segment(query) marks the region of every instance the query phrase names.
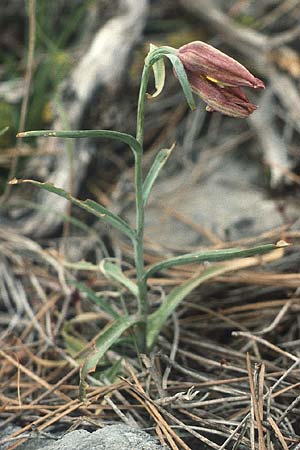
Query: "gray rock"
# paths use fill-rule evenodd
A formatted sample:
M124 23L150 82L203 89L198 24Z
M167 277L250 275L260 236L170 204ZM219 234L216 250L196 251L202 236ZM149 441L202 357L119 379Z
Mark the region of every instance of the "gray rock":
M30 439L19 447L18 450L99 450L167 450L167 447L163 447L151 436L145 432L122 424L108 426L91 433L85 430L79 430L68 433L58 440L50 442L41 438Z
M261 181L261 170L258 165L249 160L242 160L230 155L225 155L218 164L199 180L194 180L190 173L186 170L171 177L161 177L156 184L151 195L146 215L145 233L147 238L151 241L171 250L186 252L187 248L198 246L206 244L204 235L197 231L185 221L179 219L179 215L191 221L195 226L199 225L212 232L223 241L230 240L235 240L257 236L278 226L283 225L283 219L276 205L276 201L268 197L264 189L259 185ZM292 220L297 220L299 216L298 207L290 202L285 202L287 216ZM134 225L134 213L130 210L127 215L129 221ZM169 211L164 211L164 207L168 207ZM174 211L177 217L169 212Z
M142 431L123 425L112 425L96 431L92 433L82 430L71 432L67 434L59 440L45 447L44 450L116 450L162 450L163 448L153 437Z

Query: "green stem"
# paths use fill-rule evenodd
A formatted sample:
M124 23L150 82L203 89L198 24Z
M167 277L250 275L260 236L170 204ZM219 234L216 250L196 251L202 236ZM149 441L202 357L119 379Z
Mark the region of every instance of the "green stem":
M136 201L136 238L134 243L135 263L137 276L138 294L138 305L139 323L136 330L137 340L139 351L144 353L147 349L146 344L148 313L147 278L145 275L144 260L144 213L143 190L143 182L142 163L143 151L144 129L144 115L145 101L150 70L154 63L164 56L173 57L177 55L177 50L170 47L161 47L149 53L146 58L141 80L138 102L136 140L140 146L139 150L135 152L135 179Z
M137 118L137 122L136 139L140 144L143 149L144 129L144 114L145 100L147 88L149 77L150 66L145 64L143 69L139 94L138 103Z
M143 177L142 166L143 148L144 126L144 110L146 93L149 76L149 66L145 64L143 71L141 81L138 103L136 139L140 145L140 151L135 153L135 178L136 200L136 238L134 247L135 257L135 263L137 276L138 294L138 305L139 323L137 327L137 339L139 351L143 354L146 350L146 339L147 327L148 309L147 286L145 278L144 259L144 215L143 192Z

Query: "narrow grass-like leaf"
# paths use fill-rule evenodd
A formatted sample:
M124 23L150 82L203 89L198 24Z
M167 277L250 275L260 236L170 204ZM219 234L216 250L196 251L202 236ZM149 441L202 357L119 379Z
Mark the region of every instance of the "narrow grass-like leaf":
M164 166L168 159L171 153L175 146L175 142L169 149L163 149L158 152L152 165L145 179L143 186L143 198L144 206L145 206L149 197L152 188L155 181L158 176L160 171Z
M279 241L275 247L277 250L265 255L261 255L259 261L257 256L241 259L234 260L223 265L217 265L209 267L200 273L201 274L191 279L179 286L173 289L164 299L160 307L149 316L147 331L147 345L149 351L155 343L156 339L164 325L166 321L182 301L190 292L201 284L219 275L237 270L243 269L254 266L261 263L271 262L280 258L283 256L283 248L290 245L284 241Z
M218 267L214 266L206 269L200 275L173 289L164 299L160 307L153 313L149 317L147 329L147 346L149 350L152 348L160 332L168 318L187 295L200 284L213 277L224 272L225 267Z
M191 110L195 110L196 106L191 88L190 84L189 82L183 65L179 58L173 54L166 54L167 58L168 57L172 64L175 72L180 83L187 102Z
M64 341L65 346L69 354L73 357L74 357L83 350L86 346L86 342L83 340L74 336L69 333L70 329L70 322L68 322L64 324L64 325L61 332L61 335Z
M82 261L74 262L63 261L62 264L65 268L76 270L87 271L94 271L99 272L100 269L99 264L94 264L88 261L80 260Z
M120 358L112 365L108 368L100 372L99 379L100 380L104 383L110 382L109 383L111 384L117 381L118 376L122 373L122 366L123 358Z
M96 304L101 307L102 310L108 314L113 318L116 319L119 317L118 315L111 307L102 297L98 295L84 283L83 282L69 281L69 284L76 287L78 290L86 294L88 298Z
M83 202L90 211L94 214L101 218L104 214L105 216L103 220L109 223L120 231L133 239L135 238L134 232L126 221L118 216L112 213L104 207L98 203L93 200L88 199Z
M165 47L159 47L149 52L146 58L145 63L147 65L153 65L160 61L162 57L166 56L170 60L172 64L177 77L180 83L187 102L191 110L195 110L196 106L193 95L191 87L189 82L183 65L177 55L177 50L171 47L163 46Z
M246 249L235 248L215 250L207 251L196 253L188 254L168 259L160 262L152 266L146 271L145 276L146 279L155 273L161 270L172 267L182 265L195 263L223 261L237 258L241 258L248 257L256 255L264 254L276 249L283 247L288 244L279 243L275 244L267 244Z
M1 136L7 132L9 128L7 125L5 128L4 126L4 128L0 130L0 136Z
M41 137L68 138L106 138L120 141L128 145L133 151L137 152L141 152L141 147L138 141L132 136L128 134L110 130L67 130L63 131L45 130L40 130L38 131L27 131L21 132L17 134L17 138Z
M101 359L110 348L112 346L115 344L123 333L137 323L137 320L135 316L123 316L109 324L98 338L95 343L95 350L87 357L82 366L80 372L80 387L79 387L81 399L85 399L86 395L86 386L87 388L86 378L89 373L95 370L97 365Z
M135 239L135 234L134 232L127 223L127 222L112 213L104 207L92 200L87 199L83 201L78 199L74 197L63 189L55 186L49 183L37 182L39 181L23 179L25 180L18 180L14 179L10 181L10 184L29 183L39 187L43 189L53 193L68 200L73 204L89 212L120 231L122 233L126 235L133 240Z
M164 61L162 56L158 61L153 64L152 67L154 75L155 85L156 91L152 94L148 94L149 99L150 98L154 98L158 96L162 92L165 82L165 66ZM150 44L150 52L152 52L156 49L158 48L158 47L152 44Z
M71 224L73 226L82 230L86 233L90 235L93 240L101 249L105 258L109 256L104 244L92 226L86 224L84 221L69 215L66 212L66 214L51 210L49 207L37 204L32 201L28 201L24 199L13 201L15 202L9 202L9 205L0 205L0 209L4 209L6 210L13 207L27 207L43 213L46 221L46 215L51 214L61 218L64 221ZM99 266L92 266L95 267L99 270ZM68 265L73 263L67 263Z
M127 288L133 295L137 297L138 295L138 288L136 284L131 280L125 276L121 269L115 264L109 261L105 260L103 260L103 261L100 266L100 267L102 271L105 276L116 281Z
M145 59L145 65L149 67L156 63L160 58L167 55L168 54L172 54L176 56L178 54L178 50L168 46L160 46L162 47L157 47L152 49L147 55ZM150 47L151 49L151 45L150 43Z

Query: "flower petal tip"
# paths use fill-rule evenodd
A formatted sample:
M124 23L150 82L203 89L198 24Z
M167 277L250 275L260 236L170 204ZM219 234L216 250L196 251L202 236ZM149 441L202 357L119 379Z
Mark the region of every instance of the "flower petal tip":
M266 86L265 85L263 81L257 78L255 78L255 82L253 86L256 89L265 89Z

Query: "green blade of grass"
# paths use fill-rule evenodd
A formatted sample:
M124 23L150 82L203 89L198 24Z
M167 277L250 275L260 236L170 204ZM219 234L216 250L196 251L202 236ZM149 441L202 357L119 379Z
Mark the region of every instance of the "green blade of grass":
M103 331L96 341L95 345L95 349L85 360L80 370L80 384L79 388L80 392L80 398L85 400L86 394L86 386L87 388L86 378L89 373L95 370L97 365L101 359L105 354L118 340L123 333L137 323L137 318L134 316L123 316L109 324Z
M33 209L42 213L46 215L51 214L61 218L63 221L68 223L75 227L84 231L90 235L93 240L98 244L101 249L105 258L109 256L104 244L92 226L86 224L84 221L69 215L53 210L49 210L48 206L43 206L35 203L31 201L28 201L23 198L22 200L18 200L10 202L9 201L9 205L0 205L0 209L6 209L14 207L26 207ZM94 265L93 269L97 268L99 271L99 266ZM71 264L64 261L65 265Z
M122 366L123 358L120 358L111 366L105 370L102 371L99 377L99 378L103 383L107 383L108 382L111 384L117 381L118 376L122 373Z
M165 66L163 58L162 58L155 62L152 66L152 67L154 75L155 85L156 90L152 95L148 94L149 99L150 98L154 98L158 96L159 96L163 89L165 82ZM157 49L158 47L152 44L150 44L150 53Z
M95 295L97 294L84 283L82 282L73 281L69 281L69 284L76 287L78 290L86 294L89 299L99 306L102 310L108 314L113 318L116 319L119 317L118 315L105 300L101 296Z
M168 58L172 64L175 72L183 91L184 95L189 106L191 110L195 110L196 106L193 95L191 87L189 82L183 65L181 61L177 55L177 50L171 47L163 46L155 49L148 54L145 60L145 65L152 65L157 63L164 56Z
M175 72L182 88L184 94L189 107L192 111L196 109L196 105L194 99L190 84L187 77L183 64L177 56L173 54L166 54L166 55L171 62L173 66Z
M282 257L283 253L283 248L289 244L280 240L275 248L277 252L275 251L269 255L261 256L261 260L259 260L255 257L236 260L223 265L218 265L212 266L206 269L199 275L191 279L179 286L175 288L165 297L163 302L160 307L149 316L147 331L147 347L149 351L152 348L158 336L166 321L182 301L190 292L201 284L219 275L252 266L257 265L259 261L264 262L270 261Z
M153 313L149 317L147 329L147 346L149 350L153 347L158 336L166 321L181 302L190 292L202 283L224 272L225 267L217 267L213 266L203 271L200 276L196 277L181 285L173 289L165 298L161 306Z
M267 244L246 249L235 248L216 250L207 251L196 253L188 254L168 259L160 262L152 266L146 271L145 276L146 279L153 275L155 273L161 270L172 267L182 265L195 263L210 262L215 262L229 260L231 259L248 257L256 255L264 254L276 249L281 248L287 245L286 243L280 243L275 244Z
M99 218L108 224L119 230L122 233L128 236L131 240L135 240L135 234L126 221L115 215L101 205L92 200L87 199L83 201L78 199L74 197L63 189L55 186L49 183L45 183L32 180L18 180L14 179L9 182L10 184L29 183L48 191L54 193L59 196L68 200L73 204L85 210Z
M7 126L3 128L0 130L0 136L1 136L6 133L9 129L9 126Z
M116 281L127 288L136 298L138 295L138 288L136 284L131 280L125 276L121 269L115 264L110 262L110 261L105 260L101 263L100 267L102 271L105 276Z
M168 149L163 149L158 152L150 169L147 175L143 185L143 198L144 206L145 206L149 197L152 188L155 181L158 176L160 171L164 166L168 159L171 153L175 146L175 144L174 144Z
M126 133L119 132L110 130L73 130L58 131L50 130L39 130L37 131L27 131L21 132L17 134L17 138L42 137L67 138L101 138L99 137L115 140L117 140L126 144L135 152L141 152L141 147L138 141L132 136Z

